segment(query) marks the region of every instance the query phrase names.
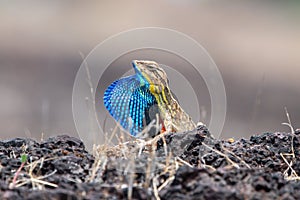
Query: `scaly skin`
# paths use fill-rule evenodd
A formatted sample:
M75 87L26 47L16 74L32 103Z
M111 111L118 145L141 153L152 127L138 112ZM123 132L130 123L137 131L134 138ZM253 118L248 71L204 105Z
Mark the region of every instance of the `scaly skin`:
M156 99L159 110L159 114L165 128L167 132L181 132L195 129L196 126L189 115L183 110L179 104L175 99L172 94L169 87L168 80L167 76L165 72L156 62L152 61L134 60L133 64L136 68L146 80L149 84L149 89L151 93Z

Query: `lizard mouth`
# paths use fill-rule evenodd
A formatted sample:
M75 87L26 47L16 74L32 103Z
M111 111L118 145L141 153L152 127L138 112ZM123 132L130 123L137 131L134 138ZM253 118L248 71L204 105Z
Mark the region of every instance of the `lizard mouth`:
M155 61L143 60L134 60L131 62L135 65L152 65L157 64Z
M158 65L157 63L153 61L143 60L134 60L133 59L132 64L135 69L139 69L140 71L147 67L150 68L154 68L152 67Z

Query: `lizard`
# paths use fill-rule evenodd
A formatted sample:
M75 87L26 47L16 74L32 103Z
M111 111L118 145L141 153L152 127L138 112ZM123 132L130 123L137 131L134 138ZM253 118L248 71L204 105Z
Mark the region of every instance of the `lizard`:
M159 122L162 126L161 132L180 132L193 130L197 127L191 118L182 108L174 97L169 87L169 81L166 72L155 61L139 60L133 60L132 63L135 73L136 74L126 77L124 77L115 81L105 90L103 99L105 107L115 120L119 122L124 129L129 131L131 135L135 136L145 128L154 118L153 112L159 116Z

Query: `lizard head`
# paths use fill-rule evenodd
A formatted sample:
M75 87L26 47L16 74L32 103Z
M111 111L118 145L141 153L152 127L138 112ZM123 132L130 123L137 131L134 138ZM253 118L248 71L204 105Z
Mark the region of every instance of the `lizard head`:
M168 80L166 72L155 62L154 61L138 60L133 60L132 63L135 70L136 74L140 75L148 84L154 88L156 92L160 92L163 88L168 87Z

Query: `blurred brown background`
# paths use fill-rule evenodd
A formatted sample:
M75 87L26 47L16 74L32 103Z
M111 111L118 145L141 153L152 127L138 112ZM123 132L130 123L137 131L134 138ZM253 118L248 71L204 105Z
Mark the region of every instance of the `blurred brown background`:
M63 133L77 136L72 116L72 90L74 78L82 60L79 52L87 55L96 45L110 36L129 29L150 26L169 28L182 32L192 37L204 46L216 63L223 77L226 89L228 102L227 115L222 137L247 137L252 134L269 131L289 131L280 123L287 122L284 107L288 108L294 127L300 127L300 14L300 4L296 1L269 1L259 2L242 1L192 0L182 1L178 0L150 1L102 1L54 1L42 2L28 1L24 2L6 1L0 1L0 127L1 139L19 136L26 137L40 138L42 131L46 137ZM127 66L131 67L129 63L123 63Z

